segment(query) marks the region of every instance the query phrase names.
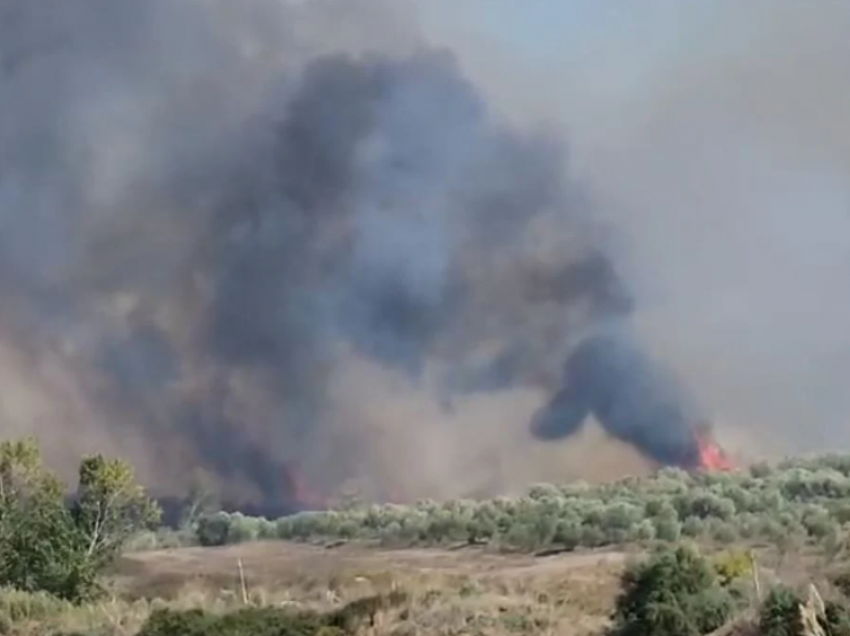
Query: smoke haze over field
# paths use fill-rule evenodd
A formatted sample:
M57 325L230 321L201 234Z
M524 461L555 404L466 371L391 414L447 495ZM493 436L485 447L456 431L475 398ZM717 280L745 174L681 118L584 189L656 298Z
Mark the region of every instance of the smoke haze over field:
M850 10L826 1L817 13L793 7L768 19L721 1L714 10L682 10L673 22L691 34L641 71L641 81L604 84L612 53L588 46L583 60L554 60L513 76L473 40L418 23L416 3L367 1L144 2L9 0L0 9L0 424L3 436L38 432L51 458L68 471L87 450L125 454L159 493L184 493L191 467L206 470L232 501L282 503L292 496L291 470L322 498L352 486L381 499L505 492L535 481L569 477L605 477L626 451L589 433L560 447L534 444L525 423L557 385L564 354L602 310L633 314L645 338L676 363L694 388L741 433L772 430L781 450L828 433L850 443L844 382L850 372L849 302L839 290L850 271L850 211L848 197L850 90L843 75ZM463 370L501 354L479 393L466 392ZM578 460L590 446L601 451L594 473ZM649 31L662 15L649 11L637 25ZM639 471L644 464L632 454L625 464Z

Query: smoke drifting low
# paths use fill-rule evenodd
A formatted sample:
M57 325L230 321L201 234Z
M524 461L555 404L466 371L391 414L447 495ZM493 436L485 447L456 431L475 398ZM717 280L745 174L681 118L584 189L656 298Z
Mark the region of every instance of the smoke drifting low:
M392 497L391 486L406 488L402 497L465 493L498 485L498 465L477 476L459 449L478 444L485 460L492 448L482 441L502 434L493 418L505 405L469 401L474 388L528 388L513 404L535 403L535 391L556 389L571 335L599 315L631 309L585 190L570 178L566 146L552 131L512 127L499 119L448 50L429 48L404 14L378 3L189 2L72 0L60 3L4 2L0 31L0 357L3 436L37 431L54 460L71 467L82 452L95 449L129 455L151 487L164 494L185 492L192 467L212 475L226 500L283 505L310 487L325 496L358 479L378 497ZM523 407L510 424L527 436ZM469 474L450 485L461 465ZM451 409L465 399L462 416Z
M710 441L711 422L673 372L647 354L632 334L624 333L622 329L609 329L584 338L571 353L566 363L563 377L564 385L547 406L535 415L531 429L536 437L546 440L559 439L575 434L592 414L606 431L616 438L631 444L660 465L675 466L688 469L712 468L704 465L704 444Z

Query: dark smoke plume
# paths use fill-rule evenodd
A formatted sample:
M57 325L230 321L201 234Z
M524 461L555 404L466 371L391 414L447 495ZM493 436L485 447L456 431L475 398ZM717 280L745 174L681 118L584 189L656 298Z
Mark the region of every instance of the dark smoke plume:
M660 464L691 468L701 467L700 435L708 425L708 420L672 372L642 349L633 335L628 335L623 329L613 329L585 337L572 351L565 364L563 386L550 403L535 415L531 427L533 434L543 440L559 439L576 433L585 422L592 414L609 434L633 445Z
M390 418L401 385L422 405L472 390L457 378L494 352L504 360L492 368L504 386L552 387L567 334L608 302L625 303L606 247L595 235L592 205L582 187L570 178L565 146L554 132L509 126L496 115L450 53L426 46L402 11L377 2L316 3L142 2L124 5L100 0L70 0L61 4L22 0L4 3L0 33L0 368L7 393L1 414L3 435L37 432L54 460L71 467L83 451L98 450L130 456L153 489L171 495L186 492L189 466L212 476L225 499L241 504L286 505L308 486L330 495L350 480L366 479L378 494L397 481L396 449L378 450L386 439L449 439L451 427ZM408 482L415 482L418 468L407 463Z

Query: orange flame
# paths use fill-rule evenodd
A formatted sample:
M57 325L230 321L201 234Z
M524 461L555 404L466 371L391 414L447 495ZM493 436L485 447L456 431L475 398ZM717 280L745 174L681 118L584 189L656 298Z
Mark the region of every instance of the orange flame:
M712 471L726 471L734 469L734 465L723 449L714 441L708 437L701 437L699 441L700 457L700 467L705 470Z

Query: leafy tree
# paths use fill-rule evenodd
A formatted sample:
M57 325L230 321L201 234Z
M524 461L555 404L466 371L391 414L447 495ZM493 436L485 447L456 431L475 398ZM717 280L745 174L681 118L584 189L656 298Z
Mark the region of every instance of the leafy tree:
M676 550L659 552L649 559L627 568L621 580L622 591L616 602L613 618L613 634L617 636L699 636L710 633L725 623L729 618L733 609L732 599L728 592L720 586L712 569L703 557L690 548L681 547Z
M83 540L86 559L97 569L101 569L116 557L127 540L141 529L154 528L159 524L161 511L157 504L146 495L144 490L135 480L134 471L128 463L118 459L106 459L100 454L83 460L80 466L77 498L73 510L73 518Z
M74 598L91 580L78 549L78 535L64 502L61 482L51 473L44 468L37 443L31 439L0 443L0 584L28 591L42 590L67 598Z
M55 475L44 466L37 442L32 439L0 442L0 584L26 591L44 591L69 600L79 601L95 592L97 574L117 553L131 534L157 519L157 509L133 480L131 469L121 461L108 461L98 457L87 459L81 464L78 497L72 509L66 505L64 487Z

